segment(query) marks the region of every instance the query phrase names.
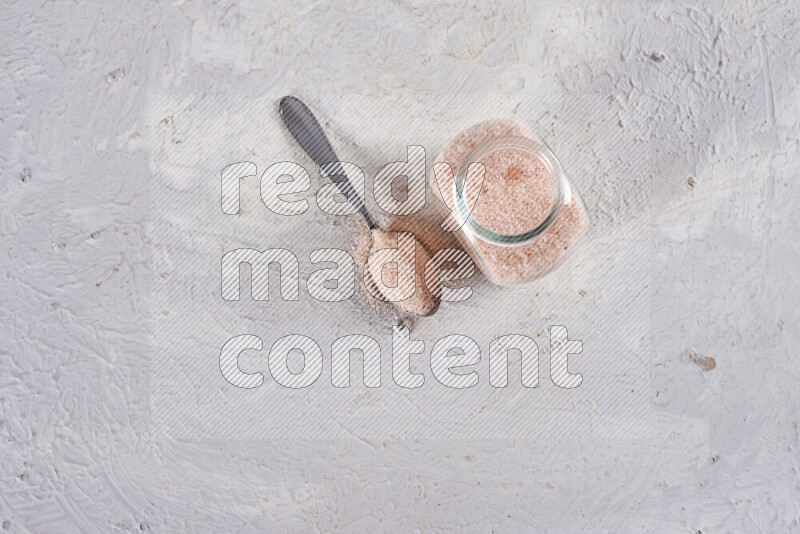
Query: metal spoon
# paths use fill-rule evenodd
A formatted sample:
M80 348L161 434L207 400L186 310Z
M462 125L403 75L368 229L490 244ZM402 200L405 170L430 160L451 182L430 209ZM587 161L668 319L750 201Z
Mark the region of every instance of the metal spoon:
M345 197L355 208L368 227L373 239L372 251L375 251L379 243L386 243L390 234L379 228L367 211L363 201L350 182L321 126L310 110L302 101L292 96L285 96L280 101L279 112L291 135L318 166L331 165L326 169L329 177ZM382 293L397 306L408 312L424 316L430 315L435 312L439 304L439 299L429 292L423 282L425 266L430 254L417 240L415 271L415 291L413 295L402 300L394 300L389 293L395 290L402 292L402 288L387 287ZM373 280L382 273L369 271ZM433 282L438 284L438 279Z
M280 100L279 111L289 131L298 143L317 165L321 167L327 164L332 164L327 174L348 201L356 208L358 213L371 231L378 227L367 211L363 201L359 196L348 179L331 145L319 123L310 110L302 101L292 96L285 96Z

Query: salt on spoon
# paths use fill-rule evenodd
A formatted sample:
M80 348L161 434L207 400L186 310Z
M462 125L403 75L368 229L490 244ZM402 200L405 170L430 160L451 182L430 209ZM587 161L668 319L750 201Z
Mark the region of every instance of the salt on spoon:
M319 123L306 105L296 97L286 96L281 99L279 107L280 114L293 137L314 162L321 167L327 164L334 164L334 169L327 173L331 178L338 177L342 179L333 181L344 196L355 208L369 229L373 240L369 256L384 249L403 249L400 242L401 234L397 232L388 232L379 228L367 211L363 201L355 191L322 129ZM420 242L414 239L415 247L414 277L402 275L399 264L385 264L377 262L368 262L367 270L383 296L405 311L416 315L425 316L433 314L438 309L439 299L428 291L425 276L425 267L431 255ZM429 273L427 282L434 288L439 282ZM413 284L413 293L408 297L410 283Z

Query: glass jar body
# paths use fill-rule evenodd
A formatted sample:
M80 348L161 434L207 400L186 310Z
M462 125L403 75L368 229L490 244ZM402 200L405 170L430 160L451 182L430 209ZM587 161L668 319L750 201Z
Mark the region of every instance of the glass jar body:
M473 126L460 134L446 147L437 161L449 164L449 170L437 166L432 174L432 188L453 214L457 227L456 236L486 277L494 284L505 285L529 282L545 275L563 263L583 239L590 223L582 198L556 157L544 141L519 124L508 121L491 121ZM537 180L527 187L517 185L497 192L497 182L534 174ZM523 168L510 167L512 160Z

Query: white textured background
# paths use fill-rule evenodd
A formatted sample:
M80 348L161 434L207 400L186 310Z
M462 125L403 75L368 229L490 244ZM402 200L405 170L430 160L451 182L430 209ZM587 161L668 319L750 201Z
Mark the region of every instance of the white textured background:
M798 342L798 170L800 166L800 53L798 9L788 0L772 2L609 3L606 7L566 2L436 6L402 1L377 9L368 2L345 5L324 1L299 5L92 2L6 3L0 11L0 129L2 133L0 329L0 532L301 531L791 532L800 530L800 476L797 386L800 370L792 350ZM599 232L593 246L608 239L602 228L639 226L650 239L650 353L635 355L647 369L648 383L636 384L653 422L646 437L605 439L592 432L513 440L353 439L334 440L183 441L154 435L151 414L150 296L154 277L150 236L152 180L169 165L192 163L215 180L221 167L238 159L244 138L260 170L286 152L269 147L275 127L227 141L192 129L193 98L215 102L223 117L232 103L294 92L322 110L355 155L389 162L426 121L435 147L451 129L442 120L465 109L476 116L522 116L537 126L576 174ZM602 299L608 288L570 267L579 281L569 309ZM549 323L531 301L532 320Z

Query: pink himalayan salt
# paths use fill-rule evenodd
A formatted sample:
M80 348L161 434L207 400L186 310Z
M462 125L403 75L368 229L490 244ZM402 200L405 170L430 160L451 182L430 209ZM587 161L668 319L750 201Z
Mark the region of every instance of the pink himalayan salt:
M466 200L468 207L474 205L472 215L475 220L487 229L500 235L514 235L531 231L543 222L552 209L555 192L555 188L542 162L532 154L520 150L509 149L492 151L481 160L485 167L485 175L481 188L479 182L472 183L468 180ZM475 195L479 195L476 202Z
M366 263L371 251L372 243L372 237L370 231L366 228L360 220L357 225L353 220L353 225L355 232L356 240L353 253L357 268L356 274L357 278L356 290L364 302L370 309L374 313L388 321L395 321L395 313L400 310L391 303L374 297L380 293L371 276L366 268Z
M366 270L372 278L373 285L385 297L399 308L407 312L422 316L432 315L438 308L440 300L430 293L424 281L425 266L431 256L420 241L415 238L415 270L413 278L413 294L409 297L405 297L409 290L410 281L406 278L402 278L398 284L398 265L394 263L368 262ZM388 232L377 228L372 231L372 246L370 250L370 255L382 249L398 248L398 232ZM435 285L437 280L431 279L431 284ZM407 259L410 263L410 258L401 258L401 261ZM379 279L383 283L376 283Z
M510 150L498 150L482 160L487 170L485 180L488 190L489 200L482 203L480 196L472 216L483 226L496 233L513 234L529 231L538 225L550 211L550 200L553 196L553 186L542 163L534 163ZM519 283L543 276L560 264L578 243L587 229L588 221L582 203L573 195L571 201L563 206L558 216L536 240L529 244L509 247L497 245L474 235L471 240L475 249L468 252L482 256L484 262L478 262L492 281L501 285ZM449 163L454 175L460 163L479 144L494 137L507 136L531 137L527 128L513 121L494 120L477 124L461 132L447 145L438 161ZM444 201L452 211L455 207L450 174L438 172L434 177ZM542 189L535 193L537 183ZM490 165L498 167L490 170Z

